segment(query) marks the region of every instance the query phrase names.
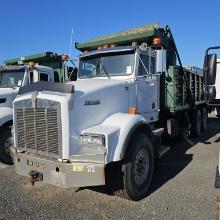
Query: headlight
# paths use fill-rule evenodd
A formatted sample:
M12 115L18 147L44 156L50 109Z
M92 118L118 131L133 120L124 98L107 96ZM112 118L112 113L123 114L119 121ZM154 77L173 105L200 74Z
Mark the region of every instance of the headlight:
M83 134L81 138L82 145L83 144L88 144L101 146L105 146L105 137L102 135L97 135Z

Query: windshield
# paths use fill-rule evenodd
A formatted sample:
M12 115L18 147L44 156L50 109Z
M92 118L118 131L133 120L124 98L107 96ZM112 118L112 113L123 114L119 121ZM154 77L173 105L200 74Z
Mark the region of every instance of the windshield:
M22 84L23 79L24 75L24 71L9 71L5 72L0 72L0 87L20 87Z
M104 54L100 54L95 56L85 57L80 59L79 68L79 72L78 74L79 78L84 78L101 77L105 76L106 77L114 76L127 75L132 74L134 66L134 53L133 51L129 53L128 52L124 53Z

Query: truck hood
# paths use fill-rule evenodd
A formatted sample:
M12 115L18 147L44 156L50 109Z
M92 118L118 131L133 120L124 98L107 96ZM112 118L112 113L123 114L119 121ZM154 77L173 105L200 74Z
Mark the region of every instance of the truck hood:
M88 79L86 80L80 80L74 83L75 88L74 97L74 111L80 107L78 114L85 110L84 114L88 113L94 115L95 118L98 113L97 121L99 117L102 121L102 119L99 115L104 113L111 114L117 111L123 111L128 111L127 107L128 103L128 88L129 84L126 80L92 79ZM122 104L126 104L126 107ZM117 110L115 108L117 105ZM123 109L120 107L123 106Z
M61 110L62 140L63 146L75 146L73 147L65 147L65 150L63 152L63 158L68 158L69 154L70 155L76 154L80 147L81 134L87 129L100 124L113 114L118 113L128 113L129 99L129 82L126 80L100 79L90 79L86 80L79 80L75 82L68 83L75 86L74 93L70 94L65 93L53 92L44 91L37 94L37 99L48 100L50 102L46 101L45 102L46 105L54 105L53 101L57 101L61 104L60 106ZM28 94L24 94L17 97L14 103L23 105L23 101L27 100L27 104L30 104L29 100L33 97L30 93Z
M18 93L19 88L15 87L17 88L0 88L0 107L12 107L13 100L14 100Z
M79 80L73 83L75 87L75 91L78 93L79 92L85 94L94 93L92 92L98 91L112 89L112 88L120 86L125 88L128 84L127 81L117 80L110 79L112 80L106 79L94 78L92 79L87 79Z
M69 113L69 126L71 136L70 137L70 145L79 146L79 138L81 133L85 130L89 128L97 125L101 123L113 114L119 112L124 113L128 113L129 97L129 84L127 80L100 79L90 79L86 80L80 80L73 83L75 86L75 91L73 95L73 104L72 109ZM71 149L71 154L75 153L77 149Z

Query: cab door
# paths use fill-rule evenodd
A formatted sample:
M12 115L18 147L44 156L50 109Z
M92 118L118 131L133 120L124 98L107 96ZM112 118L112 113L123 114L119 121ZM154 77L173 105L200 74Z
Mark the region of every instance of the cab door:
M158 113L159 105L159 100L158 96L159 90L159 85L158 76L155 75L155 58L150 56L146 54L139 54L138 59L139 57L139 61L138 70L136 81L137 79L137 113L143 116L148 122L152 122L158 120L159 116L159 111Z

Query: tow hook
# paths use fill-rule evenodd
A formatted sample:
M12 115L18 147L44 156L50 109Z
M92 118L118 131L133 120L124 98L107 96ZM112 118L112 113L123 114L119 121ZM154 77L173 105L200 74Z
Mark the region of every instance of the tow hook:
M33 184L37 181L42 181L43 179L43 174L37 171L34 171L32 170L28 173L30 177L30 181L32 185L33 186L35 185Z

